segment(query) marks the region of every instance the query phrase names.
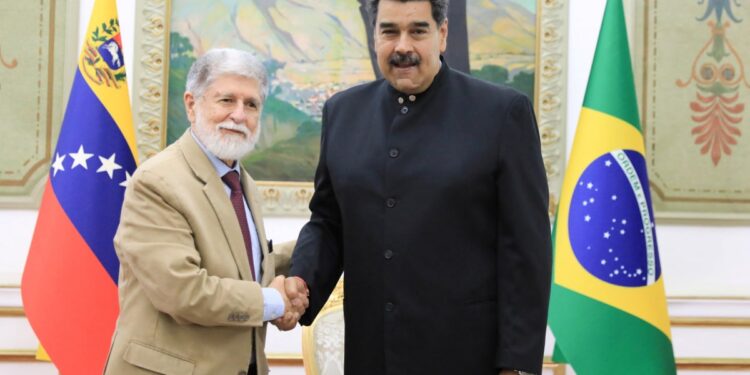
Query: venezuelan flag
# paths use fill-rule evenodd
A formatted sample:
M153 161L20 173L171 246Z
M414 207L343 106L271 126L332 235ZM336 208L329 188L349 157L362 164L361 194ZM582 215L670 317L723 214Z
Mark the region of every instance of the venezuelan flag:
M549 323L556 340L554 360L570 363L578 375L621 374L676 374L662 273L659 257L646 165L643 135L641 130L629 52L622 0L608 0L585 97L564 182L554 232L554 268Z
M136 147L115 0L96 0L86 35L40 208L36 226L22 280L22 294L25 312L40 342L62 374L102 374L118 312L118 298L117 287L119 264L113 245L113 238L118 225L125 187L136 167Z

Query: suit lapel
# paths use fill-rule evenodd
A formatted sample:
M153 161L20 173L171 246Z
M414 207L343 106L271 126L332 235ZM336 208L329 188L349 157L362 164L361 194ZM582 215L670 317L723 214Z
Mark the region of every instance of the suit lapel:
M241 182L245 199L249 205L254 224L255 224L259 243L261 247L262 260L261 265L261 285L269 285L274 274L273 272L274 266L270 263L273 259L269 255L267 241L264 228L262 212L257 197L257 190L254 182L247 172L242 167Z
M243 280L252 280L249 262L244 241L237 217L226 192L224 188L224 184L218 176L214 167L188 131L187 130L178 141L180 147L188 164L196 175L204 184L203 191L214 210L223 232L230 246L231 252L237 266L239 274Z

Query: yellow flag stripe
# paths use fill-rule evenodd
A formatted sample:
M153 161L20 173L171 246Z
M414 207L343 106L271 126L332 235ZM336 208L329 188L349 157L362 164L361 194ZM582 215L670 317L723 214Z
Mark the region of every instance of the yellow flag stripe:
M109 0L96 0L94 6L79 58L78 65L81 74L90 87L117 124L128 144L133 156L137 161L138 155L135 134L133 124L127 83L123 81L119 82L112 82L111 77L104 77L102 73L107 73L93 67L86 62L86 57L94 53L97 47L91 36L97 28L102 34L101 25L102 20L118 19L115 1Z

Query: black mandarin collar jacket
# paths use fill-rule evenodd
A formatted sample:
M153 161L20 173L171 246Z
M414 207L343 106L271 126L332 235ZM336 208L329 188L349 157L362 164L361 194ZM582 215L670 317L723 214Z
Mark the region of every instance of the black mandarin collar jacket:
M501 367L541 373L550 283L551 252L547 184L533 109L527 97L514 90L487 83L450 69L445 61L427 92L412 96L398 92L383 79L351 88L332 97L324 107L320 158L315 177L315 192L310 205L312 217L300 232L290 272L305 279L311 290L309 308L301 323L311 324L344 270L345 276L345 369L347 374L449 374L496 375Z

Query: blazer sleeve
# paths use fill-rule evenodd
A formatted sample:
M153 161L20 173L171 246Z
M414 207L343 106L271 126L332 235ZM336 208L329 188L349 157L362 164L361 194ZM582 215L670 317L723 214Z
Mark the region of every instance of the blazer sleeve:
M163 177L144 169L136 174L127 190L122 210L120 225L115 237L115 246L122 265L121 269L137 281L144 293L156 309L171 316L180 323L190 323L206 326L261 326L263 322L263 300L261 286L255 282L215 276L202 267L201 254L195 246L193 235L195 228L191 228L179 207L180 201L173 193L173 189ZM127 278L121 277L122 282L127 282Z
M310 203L311 217L310 221L301 229L291 261L290 275L301 277L307 284L310 292L309 299L310 305L300 320L302 325L310 325L327 300L339 279L343 269L343 253L341 215L327 165L327 147L329 139L328 119L329 102L323 108L323 125L321 137L321 149L319 161L315 175L315 191Z
M497 262L498 272L498 346L496 354L496 364L499 369L514 369L540 374L542 369L551 277L551 238L548 214L548 186L541 151L540 139L531 103L525 95L518 95L512 100L500 132L499 169L496 179L498 202Z

